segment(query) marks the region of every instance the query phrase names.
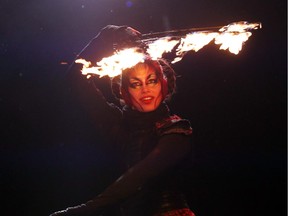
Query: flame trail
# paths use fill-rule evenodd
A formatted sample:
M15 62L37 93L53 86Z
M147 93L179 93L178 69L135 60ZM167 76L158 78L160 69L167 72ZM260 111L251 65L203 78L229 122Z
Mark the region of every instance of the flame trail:
M226 26L220 27L201 28L175 30L164 32L151 33L142 35L142 42L147 45L147 49L140 52L138 47L124 49L122 50L116 50L112 56L106 57L95 64L97 66L92 66L92 63L87 61L84 59L78 59L74 62L83 64L83 68L81 70L82 74L87 76L88 79L92 75L106 76L113 77L121 74L124 69L132 67L138 63L144 61L144 57L148 54L152 59L156 60L162 57L164 53L168 53L176 49L176 57L170 63L175 63L181 60L186 53L190 51L198 51L212 41L217 45L219 45L221 50L228 50L232 53L237 55L242 49L243 43L247 41L252 34L250 31L256 29L262 28L261 23L249 23L244 21L232 23ZM218 32L214 30L218 28Z

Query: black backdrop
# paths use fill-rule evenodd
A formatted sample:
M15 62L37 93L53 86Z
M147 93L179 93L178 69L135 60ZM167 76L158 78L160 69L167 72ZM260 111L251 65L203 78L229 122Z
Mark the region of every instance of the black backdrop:
M71 99L63 94L67 65L60 62L71 63L75 56L94 35L107 24L129 25L144 33L174 29L225 25L235 21L262 22L263 28L254 32L238 56L218 49L216 45L209 45L197 52L188 53L181 62L175 64L174 68L179 75L178 83L178 92L170 104L172 111L190 120L194 129L195 142L193 163L186 187L190 205L198 216L229 215L284 215L286 211L286 53L286 0L266 1L255 0L247 1L194 1L154 0L138 1L94 0L6 1L0 2L0 33L1 77L0 81L1 127L0 171L1 197L1 215L47 215L56 210L83 202L97 194L118 175L113 169L117 164L117 154L94 129L88 115Z

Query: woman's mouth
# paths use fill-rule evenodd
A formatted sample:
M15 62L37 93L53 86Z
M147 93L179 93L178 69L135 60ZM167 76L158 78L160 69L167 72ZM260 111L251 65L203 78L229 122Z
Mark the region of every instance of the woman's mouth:
M146 96L148 97L142 97L140 100L141 102L145 104L149 104L153 101L154 97L150 96Z

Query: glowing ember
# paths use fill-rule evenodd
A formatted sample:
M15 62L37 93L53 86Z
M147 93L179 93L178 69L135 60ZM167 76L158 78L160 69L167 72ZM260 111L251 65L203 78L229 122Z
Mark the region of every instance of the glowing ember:
M220 50L229 50L232 54L237 54L241 51L243 43L247 41L252 34L250 30L261 28L261 23L251 23L240 21L220 28L217 32L209 31L193 31L183 36L175 36L171 37L167 36L158 38L154 40L149 40L145 43L148 47L146 51L139 51L139 48L130 48L116 51L112 56L104 58L100 61L96 63L96 66L92 66L92 63L82 59L78 59L74 62L83 64L82 74L87 76L88 79L92 75L106 76L113 77L121 74L123 70L132 67L138 63L144 61L145 54L148 54L152 59L156 60L162 57L164 53L171 52L172 50L176 50L176 57L171 63L179 62L187 52L192 50L196 52L208 44L213 40L215 44L220 45ZM179 33L183 31L179 29Z

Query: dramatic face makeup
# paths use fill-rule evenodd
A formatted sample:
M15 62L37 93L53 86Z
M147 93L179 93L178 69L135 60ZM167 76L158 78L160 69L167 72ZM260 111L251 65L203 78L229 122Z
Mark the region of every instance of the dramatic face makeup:
M161 85L154 69L145 64L143 64L130 71L127 75L128 87L128 91L132 104L133 108L141 112L149 112L155 110L160 104L162 100Z

